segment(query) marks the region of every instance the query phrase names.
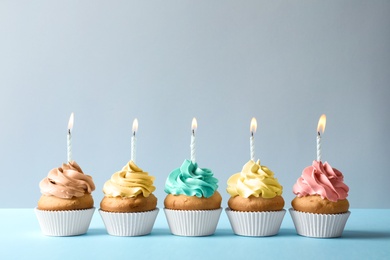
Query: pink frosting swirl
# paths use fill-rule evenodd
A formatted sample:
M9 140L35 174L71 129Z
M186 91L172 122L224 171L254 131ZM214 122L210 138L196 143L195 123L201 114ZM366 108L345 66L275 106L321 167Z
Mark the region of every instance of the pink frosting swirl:
M84 174L80 167L75 161L72 161L67 164L62 164L62 167L52 169L49 173L47 177L42 180L39 185L42 195L52 196L69 199L73 197L81 197L85 195L85 193L90 193L95 190L95 186L93 182L92 177Z
M304 169L301 176L293 186L293 193L300 197L311 195L320 195L323 200L325 198L329 200L336 202L336 201L346 199L348 195L349 188L344 182L344 178L341 172L336 169L331 167L327 162L323 163L314 160L312 166L309 166Z

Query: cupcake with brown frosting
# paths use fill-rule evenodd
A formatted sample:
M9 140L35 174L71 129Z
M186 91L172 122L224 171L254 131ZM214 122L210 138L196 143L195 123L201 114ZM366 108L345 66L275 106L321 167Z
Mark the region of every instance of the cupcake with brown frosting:
M86 233L95 209L93 199L91 193L95 190L95 186L91 176L84 174L81 168L74 160L50 171L47 177L42 180L39 185L42 195L38 202L38 207L35 209L43 234L53 236L67 236L78 235Z
M114 173L108 181L104 184L103 191L105 195L101 202L99 211L107 230L110 235L121 236L136 236L149 234L152 229L159 210L156 206L157 204L157 199L152 193L156 189L153 183L155 178L142 170L132 161L131 161L123 167L121 171Z
M227 181L228 186L227 191L231 196L228 202L228 207L226 211L234 233L238 235L249 236L269 236L277 234L286 211L283 209L284 205L284 200L282 196L283 189L274 175L274 174L268 167L261 165L259 159L257 162L250 160L244 166L240 172L233 175Z

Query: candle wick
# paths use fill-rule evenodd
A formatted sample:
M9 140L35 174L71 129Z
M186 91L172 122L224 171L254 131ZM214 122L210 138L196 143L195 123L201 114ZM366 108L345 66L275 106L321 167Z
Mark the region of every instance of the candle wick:
M318 136L320 136L320 132L319 131L317 132Z
M68 134L70 135L71 134L71 130L69 128L68 130Z
M192 135L195 136L195 131L196 130L192 129Z
M133 135L135 138L136 133L134 130Z
M251 133L252 138L254 135L253 130Z

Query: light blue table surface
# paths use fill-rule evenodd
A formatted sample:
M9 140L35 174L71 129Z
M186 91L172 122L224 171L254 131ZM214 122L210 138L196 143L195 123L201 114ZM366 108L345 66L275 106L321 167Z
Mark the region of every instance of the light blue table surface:
M390 259L390 209L351 209L352 213L347 223L342 238L319 239L297 236L290 215L286 212L279 234L272 237L243 237L234 235L231 228L225 212L223 210L215 235L207 237L181 237L171 235L163 212L161 208L151 235L139 237L115 237L107 234L100 216L96 210L88 232L84 235L71 237L50 237L42 235L33 209L0 209L0 259L112 259L116 258L131 259L249 259L377 259Z

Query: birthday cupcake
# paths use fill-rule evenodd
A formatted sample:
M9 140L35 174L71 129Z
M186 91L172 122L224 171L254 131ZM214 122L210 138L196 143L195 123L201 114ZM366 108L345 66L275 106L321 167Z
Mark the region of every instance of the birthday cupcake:
M124 166L122 170L113 174L110 179L104 184L103 191L105 195L100 204L100 208L99 212L102 218L108 233L115 236L138 236L150 234L159 210L156 206L157 204L157 198L151 193L157 189L153 185L154 177L145 172L132 161L130 162Z
M218 180L214 177L211 169L199 168L197 163L189 160L185 160L180 168L173 170L168 177L165 184L165 192L168 193L164 201L164 210L172 234L182 236L206 236L214 234L222 210L221 205L222 198L217 190L218 186L217 184Z
M92 218L95 209L91 192L96 189L91 176L84 174L79 165L74 160L66 164L62 164L62 167L55 168L50 171L47 177L42 180L39 185L42 195L38 202L38 206L35 211L43 234L50 236L67 236L80 235L86 233Z
M342 173L336 169L331 167L326 161L323 165L322 161L313 161L312 166L308 166L303 170L302 174L293 187L293 191L297 196L291 203L293 208L289 210L298 234L302 236L324 238L337 237L341 236L348 218L350 214L349 209L349 203L347 199L349 188L344 182L344 178Z
M228 207L226 211L233 230L235 234L245 236L269 236L276 235L279 230L286 211L283 209L284 205L284 200L281 195L282 193L282 187L274 176L273 172L265 166L261 165L259 160L255 162L251 160L244 165L241 172L233 175L227 181L228 186L227 191L231 196L228 202Z
M344 177L342 173L336 169L331 167L326 161L323 165L321 158L321 132L325 132L326 120L326 115L322 114L318 122L317 129L317 160L313 161L312 166L309 166L304 169L301 176L293 186L293 192L296 196L291 203L293 208L289 210L293 220L297 233L302 236L322 238L340 237L350 214L349 207L349 203L347 199L349 188L344 182Z

